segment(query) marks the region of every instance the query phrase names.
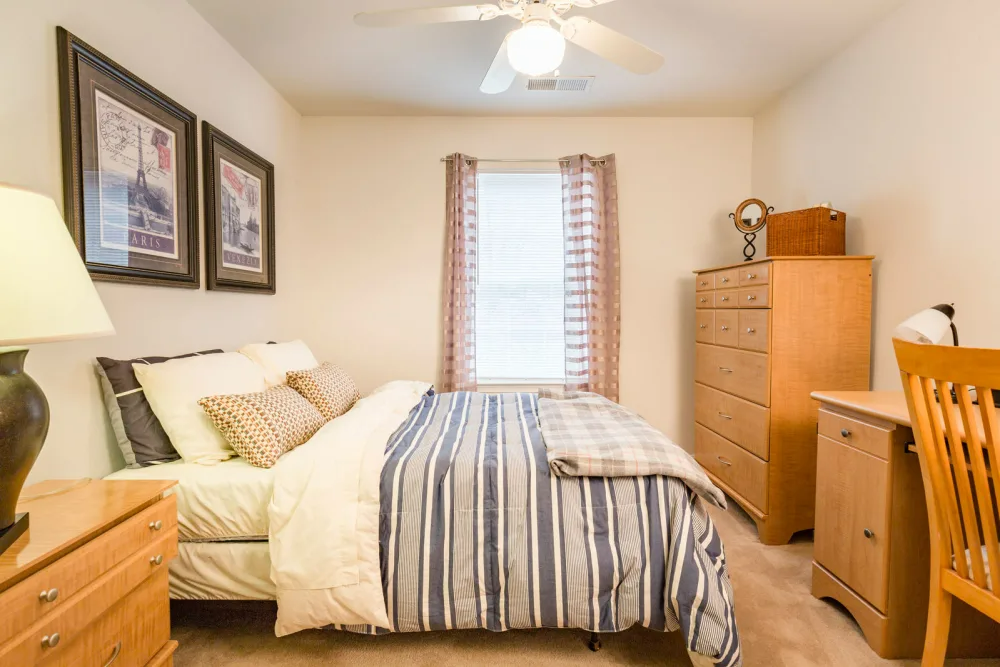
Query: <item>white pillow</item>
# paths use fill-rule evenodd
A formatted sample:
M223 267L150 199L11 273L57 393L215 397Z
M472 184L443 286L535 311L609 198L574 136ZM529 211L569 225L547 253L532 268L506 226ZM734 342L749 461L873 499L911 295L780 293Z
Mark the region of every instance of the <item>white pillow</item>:
M312 370L320 365L306 344L301 339L287 343L269 344L251 344L245 346L238 351L247 357L263 369L267 381L268 387L272 387L286 384L286 375L289 371Z
M198 403L199 398L216 395L263 392L267 387L263 371L245 356L237 353L224 353L177 359L154 365L133 364L134 372L154 413L159 420L175 448L185 461L210 465L234 457L235 453L227 441Z

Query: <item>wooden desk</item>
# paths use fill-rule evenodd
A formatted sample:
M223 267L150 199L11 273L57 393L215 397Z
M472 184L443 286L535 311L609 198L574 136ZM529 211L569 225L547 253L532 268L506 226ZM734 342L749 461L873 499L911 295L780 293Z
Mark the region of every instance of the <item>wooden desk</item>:
M928 607L930 566L929 532L925 496L904 392L812 392L811 396L820 402L818 422L816 520L812 591L816 598L832 598L841 603L858 622L871 648L883 658L919 658L922 654ZM993 621L955 599L948 657L1000 657L1000 635Z

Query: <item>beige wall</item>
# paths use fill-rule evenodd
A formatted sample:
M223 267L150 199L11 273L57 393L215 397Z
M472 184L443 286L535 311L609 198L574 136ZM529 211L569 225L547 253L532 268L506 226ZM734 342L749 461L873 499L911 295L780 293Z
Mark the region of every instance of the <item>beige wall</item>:
M836 58L754 118L753 185L754 194L780 210L792 210L827 200L848 213L848 253L876 255L873 387L887 389L900 386L890 340L893 328L911 313L939 302L955 302L962 344L1000 347L1000 291L996 290L1000 229L994 213L1000 184L1000 45L995 36L1000 20L1000 4L994 0L911 0L867 33Z
M70 343L35 346L29 354L27 368L47 393L51 407L51 427L48 439L30 479L100 476L123 464L108 427L92 365L96 354L124 358L146 354L170 354L211 347L232 349L247 342L291 334L283 314L292 309L294 271L289 270L300 250L295 175L300 117L184 0L0 0L0 180L44 192L62 205L62 187L55 26L62 25L181 104L222 129L274 163L276 171L278 297L268 297L185 290L99 284L99 290L118 332L115 337Z
M451 118L303 118L303 190L313 244L322 257L306 268L315 287L303 329L319 357L342 364L358 381L364 391L392 378L437 379L441 325L440 297L444 260L444 166L438 158L457 151L485 158L552 158L578 152L617 153L622 247L622 329L621 400L682 444L692 446L693 330L693 269L741 259L741 242L726 215L749 193L752 125L751 119L519 119Z

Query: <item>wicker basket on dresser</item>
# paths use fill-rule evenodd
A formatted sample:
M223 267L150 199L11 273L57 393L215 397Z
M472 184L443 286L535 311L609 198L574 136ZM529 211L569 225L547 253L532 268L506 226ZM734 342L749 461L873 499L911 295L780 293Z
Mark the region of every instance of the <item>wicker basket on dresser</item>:
M817 404L809 395L814 390L865 390L869 389L872 279L870 256L832 256L824 257L782 257L696 271L695 361L695 456L714 482L748 512L757 524L762 544L786 544L795 532L813 528L815 511Z

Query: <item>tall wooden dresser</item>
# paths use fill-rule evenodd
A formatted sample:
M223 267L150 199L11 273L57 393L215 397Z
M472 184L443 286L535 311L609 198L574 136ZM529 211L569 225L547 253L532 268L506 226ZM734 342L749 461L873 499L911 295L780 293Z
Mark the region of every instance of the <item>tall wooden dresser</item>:
M869 389L872 281L872 256L777 257L697 271L695 283L695 456L714 482L749 513L757 524L762 544L786 544L795 532L814 527L818 405L809 395L814 390L865 390Z
M110 481L92 480L78 487L67 481L42 482L25 489L21 498L36 497L18 505L18 511L29 511L29 530L0 556L0 667L112 665L116 667L170 667L177 643L170 640L168 563L177 553L176 498L163 495L174 481Z

